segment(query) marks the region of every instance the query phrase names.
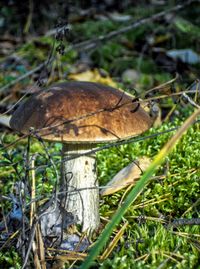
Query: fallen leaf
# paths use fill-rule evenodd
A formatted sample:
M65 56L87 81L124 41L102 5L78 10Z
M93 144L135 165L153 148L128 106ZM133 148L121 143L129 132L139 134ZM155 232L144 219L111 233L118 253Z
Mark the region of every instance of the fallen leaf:
M96 82L108 85L113 87L117 87L117 85L112 79L109 75L105 74L101 74L104 73L97 69L92 69L94 70L88 70L84 72L73 74L69 74L68 78L73 80L80 81L85 81Z
M100 196L101 194L103 196L112 194L126 187L131 184L134 184L136 181L140 176L143 170L144 172L147 167L148 167L151 161L150 160L150 159L146 157L141 157L143 158L139 158L138 160L131 163L118 172L107 184L100 192Z
M196 64L200 62L200 56L195 52L191 49L173 49L175 50L170 50L166 52L166 54L174 59L179 59L183 62L189 64Z

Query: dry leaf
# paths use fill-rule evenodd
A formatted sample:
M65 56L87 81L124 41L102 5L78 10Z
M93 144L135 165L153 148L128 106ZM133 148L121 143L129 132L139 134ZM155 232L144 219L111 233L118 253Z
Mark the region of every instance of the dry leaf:
M69 74L68 78L73 80L80 81L85 81L96 82L108 85L116 88L117 86L117 85L112 79L109 75L101 74L102 72L101 73L98 69L94 69L92 70L88 70L84 72L75 74Z
M109 195L118 191L126 187L131 184L135 183L136 180L140 177L141 173L141 171L145 171L145 169L149 166L150 162L150 159L146 157L143 157L137 160L137 165L135 161L131 163L118 172L107 184L101 191L100 193L102 196Z

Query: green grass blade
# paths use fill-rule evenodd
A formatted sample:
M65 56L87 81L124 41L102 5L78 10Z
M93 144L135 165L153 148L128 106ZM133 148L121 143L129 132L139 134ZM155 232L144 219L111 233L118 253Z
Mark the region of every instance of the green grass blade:
M196 117L200 115L200 109L198 109L188 118L176 133L166 144L157 155L154 160L148 168L147 170L131 191L120 208L119 208L113 216L111 221L107 225L94 246L90 251L88 256L83 263L80 268L81 269L85 269L89 268L92 262L98 255L102 249L105 245L114 228L120 221L122 217L128 208L136 198L141 192L146 184L149 180L155 171L157 167L161 164L163 160L170 152L174 147L177 142L182 136L186 130L190 127L193 122L195 121Z

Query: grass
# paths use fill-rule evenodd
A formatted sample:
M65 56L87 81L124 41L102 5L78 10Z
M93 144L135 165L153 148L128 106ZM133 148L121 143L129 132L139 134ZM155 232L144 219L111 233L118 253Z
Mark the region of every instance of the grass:
M168 268L175 266L177 268L194 268L198 263L199 254L198 249L200 231L198 226L186 226L174 229L166 229L162 222L168 221L171 219L184 217L189 218L199 217L198 209L200 202L193 207L193 203L197 202L199 198L199 178L200 174L199 146L200 139L199 124L194 124L181 139L175 148L165 160L162 166L160 166L155 175L161 176L156 179L150 181L137 198L133 204L128 206L126 213L121 220L121 224L117 226L116 231L127 221L128 225L123 235L120 239L113 251L105 261L95 262L96 266L101 266L101 268L133 268L156 268L162 264L165 260ZM101 183L104 184L123 167L139 156L147 156L152 157L160 153L161 149L169 139L172 134L164 134L152 139L148 139L133 144L129 144L103 151L98 153L98 173ZM121 201L125 191L123 190L113 195L103 198L100 210L101 216L107 219L111 219ZM40 170L37 174L37 195L47 195L53 184L52 179L56 177L50 167L42 172ZM14 181L18 180L16 173L12 172L4 176L2 188L2 193L9 194ZM14 157L14 161L21 161L26 143L22 141L15 147L9 150L10 155ZM42 155L37 161L37 166L48 163L41 146L37 141L33 140L31 147L32 153L36 152ZM166 123L156 129L154 128L149 131L149 134L166 130L173 126L177 126L181 125L182 121L178 120L173 123ZM57 152L61 149L59 144L47 144L51 154ZM12 141L13 137L9 135L6 140L8 142ZM59 160L59 158L54 154L53 160ZM4 150L1 151L2 156L6 156ZM23 176L23 164L20 170ZM111 239L114 236L115 232L111 235ZM3 162L8 159L4 157ZM4 170L2 167L0 175Z
M80 268L85 269L89 268L92 262L98 255L108 240L112 232L116 225L118 225L121 219L126 211L131 205L144 188L147 183L158 167L158 166L162 164L163 160L170 152L175 146L177 142L200 114L200 108L190 116L176 133L166 144L159 152L149 167L146 171L141 177L141 179L135 185L121 205L117 210L109 223L101 234L95 245L91 250L88 256ZM165 237L158 236L161 244L161 246ZM163 253L159 250L157 254L164 255L164 250ZM150 254L154 257L157 252ZM167 256L170 256L172 260L172 254ZM161 250L163 246L159 248ZM143 235L144 233L140 234Z
M145 173L135 189L122 190L110 196L101 197L100 211L101 215L100 239L94 238L96 248L92 249L85 263L77 262L73 268L107 268L134 268L138 269L171 268L199 268L200 234L200 227L196 225L190 226L186 225L174 228L167 228L166 223L177 218L199 218L200 198L200 161L199 157L200 147L200 127L197 123L192 125L171 152L163 153L162 149L170 138L176 132L164 134L135 143L127 144L98 152L97 156L98 164L98 175L101 185L105 185L117 172L138 157L147 156L153 159L158 156L151 169ZM165 33L172 37L158 45L170 50L172 41L176 40L176 48L181 48L189 46L195 50L194 43L198 29L194 21L187 28L187 21L179 19L172 26L153 23L118 37L88 52L88 56L92 61L93 65L104 69L119 82L123 71L130 68L139 70L140 76L136 85L129 86L143 92L147 89L172 78L172 74L165 72L161 67L156 65L151 55L143 55L134 49L135 44L146 41L145 37L152 36L165 40ZM26 171L24 163L28 140L24 139L6 150L0 147L0 186L2 195L8 195L14 191L14 182L19 181L19 177L24 177ZM48 197L55 182L55 172L52 167L42 145L37 140L31 140L30 152L37 155L35 166L41 168L36 171L37 188L36 193L37 197ZM29 42L18 49L17 54L28 62L30 69L47 58L50 44L54 41L49 37L43 37ZM119 24L111 21L92 21L74 25L72 38L75 44L80 39L85 40L119 28ZM79 58L78 52L73 50L64 56L57 55L53 67L51 81L66 80L67 74ZM186 119L192 114L193 108L189 105L176 104L176 109L170 121L164 122L159 126L148 131L144 136L167 130L173 127L181 126ZM22 262L20 256L15 249L9 250L2 250L0 254L0 264L2 268L20 268ZM0 81L3 86L28 70L21 64L16 70L14 66L7 69L4 74L0 76ZM115 239L116 233L125 227L112 251L105 260L100 259L107 249L106 238ZM56 163L60 161L59 153L62 145L58 143L54 144L45 143L52 158ZM174 99L168 98L160 102L161 108L168 111L174 106ZM6 133L2 138L2 144L8 144L18 139L17 135ZM195 66L182 77L184 81L197 76ZM4 202L4 211L8 212L11 207L9 202ZM142 12L130 10L130 14L137 17ZM124 40L129 42L131 49L124 45ZM29 84L31 80L26 80L23 85ZM177 88L182 89L184 84L179 84ZM66 263L66 268L70 267L70 263ZM143 9L144 15L148 12ZM125 89L127 85L121 84ZM168 147L175 146L171 143ZM145 181L150 181L145 186ZM56 168L59 170L59 163Z

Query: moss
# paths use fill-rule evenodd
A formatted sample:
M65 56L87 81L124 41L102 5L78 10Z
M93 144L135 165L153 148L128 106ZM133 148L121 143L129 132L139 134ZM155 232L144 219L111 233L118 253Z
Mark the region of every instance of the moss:
M110 256L103 262L98 261L94 262L94 268L157 268L163 266L163 268L199 268L199 241L200 226L185 226L172 229L167 229L163 222L176 218L199 218L200 203L198 203L200 186L200 160L199 155L200 135L199 124L194 124L179 142L173 151L165 160L162 166L157 170L156 175L137 198L127 211L122 221L128 221L128 227ZM103 43L99 47L87 52L92 61L93 65L105 69L119 81L124 70L132 68L140 71L137 86L141 93L150 88L171 79L172 75L161 70L155 63L150 55L144 55L135 50L134 46L139 44L143 46L152 35L156 38L168 33L169 37L163 43L166 50L171 48L174 43L177 49L189 46L194 49L195 34L198 30L198 26L189 25L192 30L192 39L189 31L183 32L182 28L156 22L142 26L116 38ZM102 151L97 154L98 170L98 175L101 185L105 184L120 170L138 157L145 156L152 158L157 154L173 133L171 132L137 142ZM27 148L27 140L22 140L6 150L0 147L0 182L1 194L9 195L13 188L15 182L19 180L19 176L25 177L26 168L25 163ZM35 162L37 187L36 194L39 199L47 198L51 193L56 180L56 174L42 145L35 140L31 140L30 154L38 154ZM124 25L108 20L88 20L83 23L74 25L72 31L74 43L96 37L117 29ZM33 67L45 60L54 41L52 37L43 37L35 39L19 48L17 53ZM176 110L172 117L170 122L166 122L159 126L148 131L144 136L155 134L181 125L193 109L190 105L181 106L177 104ZM101 197L100 213L102 217L110 219L122 201L126 190L122 190L110 196ZM66 80L66 75L80 55L77 51L73 50L63 56L59 55L52 69L61 69L61 77L55 79ZM15 262L17 267L22 262L16 252L1 252L0 258L1 268L11 268ZM54 162L59 174L61 144L45 143L46 149ZM18 66L13 75L11 71L15 68L11 66L0 78L2 85L11 81L27 70L23 66ZM141 5L137 8L131 9L126 12L133 15L133 19L148 15L156 11L153 6L144 9ZM162 108L170 110L174 104L174 99L169 98L161 101ZM3 140L3 144L9 144L16 140L19 136L6 134ZM5 210L9 211L10 203L5 203ZM129 40L130 47L126 46L124 40ZM184 77L184 88L186 88L185 80L188 78L186 73ZM196 74L193 67L192 78ZM64 48L68 49L67 41ZM190 77L192 72L188 71Z

